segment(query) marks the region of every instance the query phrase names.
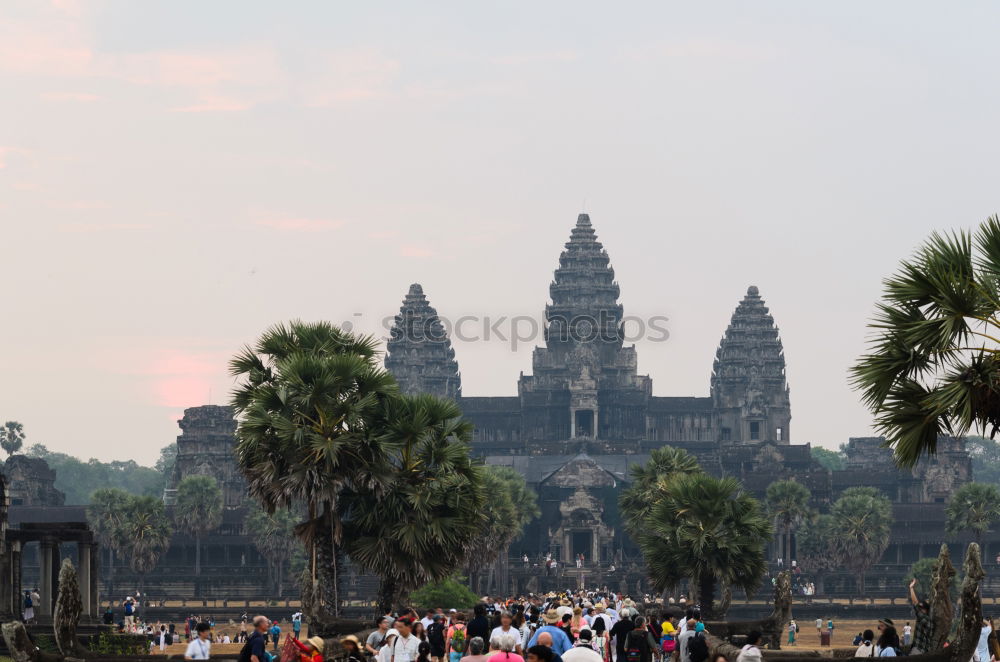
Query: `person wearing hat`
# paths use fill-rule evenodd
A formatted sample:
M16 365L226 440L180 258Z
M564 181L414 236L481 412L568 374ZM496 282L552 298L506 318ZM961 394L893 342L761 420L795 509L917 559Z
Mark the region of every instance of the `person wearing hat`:
M293 637L290 639L295 646L300 652L300 662L323 662L323 652L325 645L324 640L318 636L313 636L303 642ZM357 638L353 635L349 635L340 643L344 644L350 658L350 650L345 642L350 642L353 644L354 660L360 662L360 658L359 649L360 645Z
M560 656L571 648L572 644L566 634L558 626L561 620L560 614L554 609L550 609L543 614L544 625L538 628L528 643L528 648L535 646L538 642L539 635L546 632L551 635L553 642L552 650Z

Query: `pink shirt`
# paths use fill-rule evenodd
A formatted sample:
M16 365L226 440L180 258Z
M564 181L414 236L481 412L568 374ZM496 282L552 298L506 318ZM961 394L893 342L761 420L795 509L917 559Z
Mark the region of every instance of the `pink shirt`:
M488 659L487 662L525 662L522 656L515 653L497 652Z

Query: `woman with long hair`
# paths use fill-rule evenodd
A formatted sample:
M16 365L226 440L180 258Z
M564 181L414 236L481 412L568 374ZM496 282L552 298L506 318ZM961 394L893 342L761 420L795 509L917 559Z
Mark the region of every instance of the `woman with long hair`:
M897 656L897 651L900 647L900 640L896 629L892 626L885 626L878 639L876 644L879 657L893 657Z

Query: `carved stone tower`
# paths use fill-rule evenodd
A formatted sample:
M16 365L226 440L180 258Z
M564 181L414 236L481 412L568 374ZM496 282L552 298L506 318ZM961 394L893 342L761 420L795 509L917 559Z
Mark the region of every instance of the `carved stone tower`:
M720 442L753 443L764 441L788 444L790 439L789 428L790 417L789 391L786 380L784 355L777 328L756 286L750 286L745 297L738 305L717 351L711 382L711 393Z
M247 489L245 480L238 469L234 453L236 425L233 409L229 406L205 405L186 409L182 418L177 422L183 433L177 437L177 456L169 487L164 490L164 501L170 506L176 497L177 486L184 478L194 475L202 475L214 477L223 493L224 508L239 508L247 503Z
M520 377L519 387L522 409L522 429L528 439L542 440L591 439L642 439L646 431L645 411L651 388L649 377L637 376L637 360L635 347L623 348L621 323L624 309L618 302L619 288L607 253L597 239L588 214L580 214L562 253L550 289L551 303L546 306L545 347L536 347L533 354L533 375Z
M402 392L410 394L427 393L440 397L456 399L461 396L461 378L454 351L447 333L438 316L437 311L428 303L420 284L412 284L394 321L387 344L385 367L396 379Z

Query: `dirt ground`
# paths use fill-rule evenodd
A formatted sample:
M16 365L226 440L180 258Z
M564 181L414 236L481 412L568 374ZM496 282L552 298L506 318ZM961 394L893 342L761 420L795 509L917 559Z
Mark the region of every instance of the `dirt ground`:
M159 646L154 646L153 655L183 655L187 647L187 642L183 641L184 623L176 623L175 628L181 634L179 643L175 643L167 647L165 651L161 653ZM213 655L220 654L238 654L244 645L240 643L223 644L213 643L211 650ZM239 625L235 623L217 624L213 634L227 634L234 640L239 630ZM291 624L287 622L278 623L282 629L280 648L284 643L287 635L291 634ZM303 624L299 639L305 640L308 636L308 626ZM268 644L270 650L274 651L269 639Z
M832 648L857 649L853 644L855 636L866 629L870 629L877 635L876 620L834 620L834 633L831 647L820 646L820 638L815 627L815 619L811 620L797 620L799 630L794 644L787 644L787 630L782 641L782 649L827 651ZM902 638L902 628L905 622L896 623Z

